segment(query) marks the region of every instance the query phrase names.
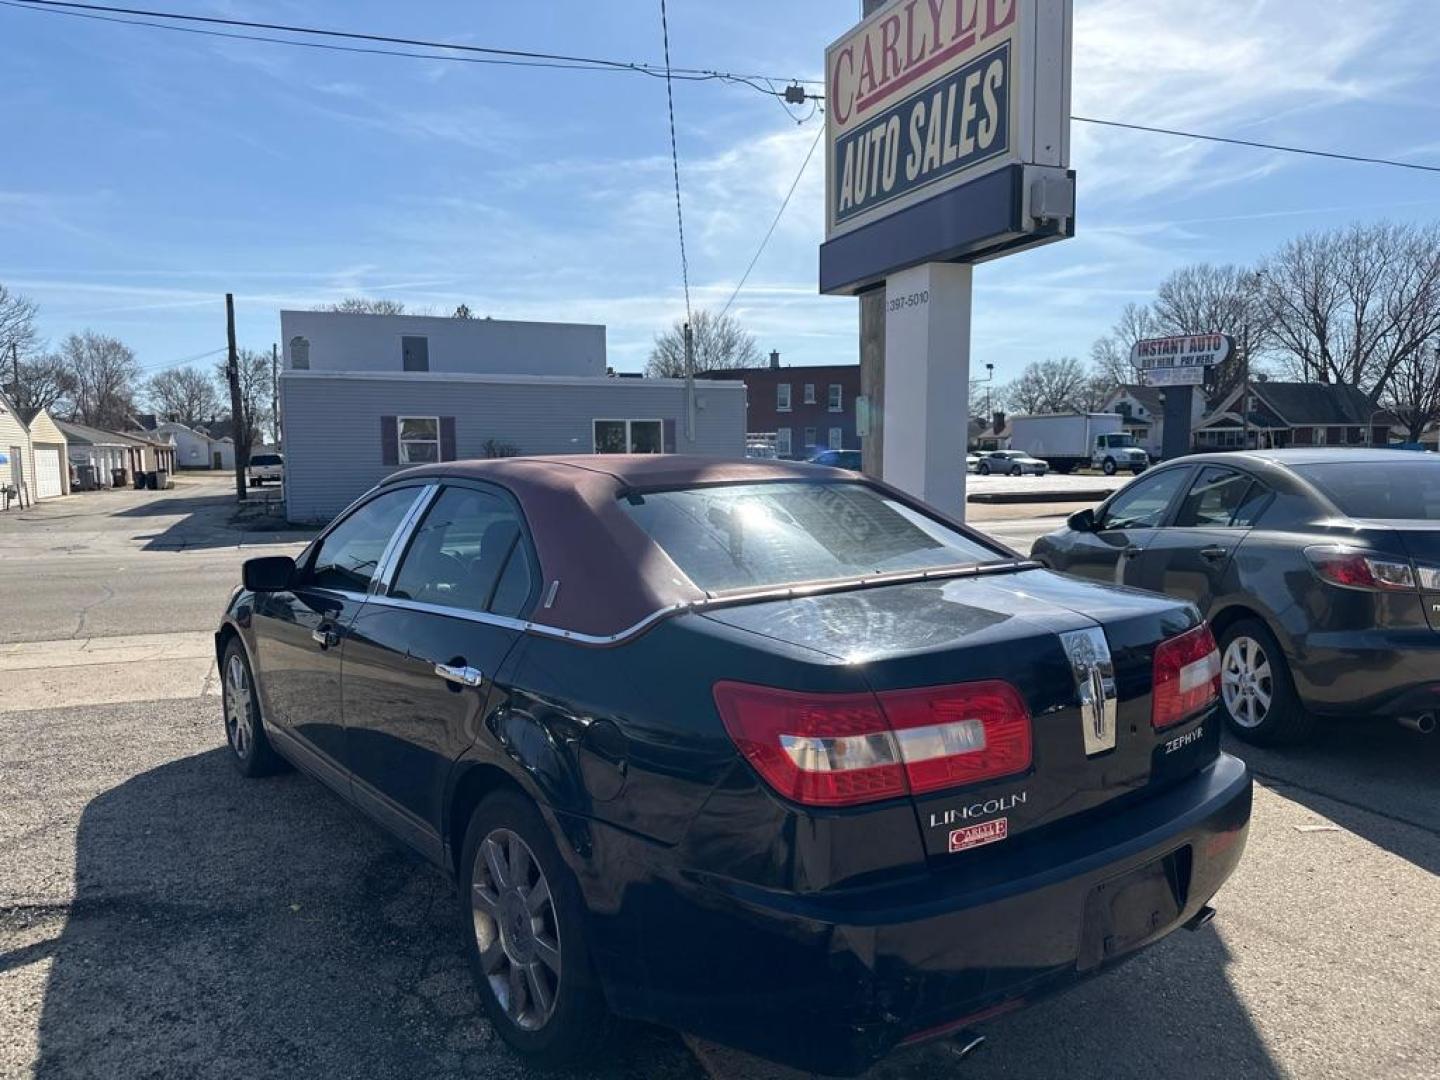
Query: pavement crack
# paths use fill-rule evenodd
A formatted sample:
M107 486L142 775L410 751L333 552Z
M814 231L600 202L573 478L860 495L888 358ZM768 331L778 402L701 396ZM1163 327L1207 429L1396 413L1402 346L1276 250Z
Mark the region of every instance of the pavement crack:
M104 592L103 596L81 607L76 627L69 637L74 638L82 637L87 617L92 609L115 598L115 592L109 585L103 582L98 582L99 586Z

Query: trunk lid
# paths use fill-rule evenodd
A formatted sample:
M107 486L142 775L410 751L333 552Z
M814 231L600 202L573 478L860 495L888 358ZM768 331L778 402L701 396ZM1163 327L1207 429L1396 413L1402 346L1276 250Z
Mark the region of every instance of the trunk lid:
M765 637L825 653L860 666L873 692L999 679L1012 684L1023 698L1032 718L1032 767L1024 774L911 797L928 856L951 859L953 850L984 858L972 849L992 844L1012 852L1026 837L1200 768L1218 753L1218 725L1192 720L1157 734L1150 721L1153 652L1157 643L1199 624L1192 606L1153 594L1077 581L1042 569L1029 571L869 588L713 610L706 617ZM1101 629L1114 666L1113 748L1087 747L1086 727L1095 717L1081 706L1080 685L1063 637Z

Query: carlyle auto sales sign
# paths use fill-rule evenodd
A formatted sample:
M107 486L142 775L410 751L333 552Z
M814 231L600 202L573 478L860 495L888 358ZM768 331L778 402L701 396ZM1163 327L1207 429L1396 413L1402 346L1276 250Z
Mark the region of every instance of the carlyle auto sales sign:
M960 185L994 169L1015 162L1061 166L1068 165L1069 5L1065 0L893 0L827 49L827 239Z

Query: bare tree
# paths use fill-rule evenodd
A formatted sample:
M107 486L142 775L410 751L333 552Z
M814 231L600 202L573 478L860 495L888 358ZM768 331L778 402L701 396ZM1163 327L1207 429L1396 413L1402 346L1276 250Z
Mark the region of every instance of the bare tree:
M39 349L39 333L35 323L38 307L34 302L0 284L0 358L9 363L12 345L23 359Z
M1253 374L1270 338L1270 315L1262 289L1263 276L1254 270L1232 265L1195 264L1172 273L1160 285L1152 309L1157 327L1162 334L1173 335L1224 333L1232 335L1236 342L1235 354L1214 373L1213 399L1224 398L1241 382L1248 365Z
M248 462L252 447L263 440L265 431L273 428L270 353L241 348L237 353L241 415L232 425L232 436L235 440L237 457ZM217 378L228 386L227 361L221 361L217 366Z
M17 408L25 413L43 408L66 415L71 411L71 399L74 389L74 381L61 357L54 354L35 355L29 360L21 359L19 366L19 383L13 384L13 365L6 364L6 375L11 376L10 395Z
M1105 372L1092 369L1077 388L1071 398L1071 405L1077 412L1097 412L1102 410L1111 394L1117 385Z
M1433 346L1412 351L1397 366L1381 398L1381 402L1406 429L1410 442L1418 442L1428 426L1440 419L1440 342Z
M761 361L761 354L753 336L744 330L736 319L726 314L718 316L703 310L694 313L692 325L695 372L727 370L757 366ZM686 373L684 342L684 323L681 319L665 332L656 336L646 371L652 377L683 377Z
M405 305L403 301L381 298L350 297L335 303L320 305L313 310L355 314L400 315L405 313Z
M23 411L53 405L65 395L63 380L56 380L62 370L54 358L40 355L41 343L36 321L38 309L34 302L0 284L0 383L17 407Z
M151 409L164 418L193 427L217 415L221 410L221 399L215 380L205 373L189 367L160 372L149 379L144 387L145 395Z
M1367 392L1373 402L1384 398L1399 368L1440 334L1440 225L1421 227L1395 223L1356 224L1334 232L1307 234L1288 243L1264 266L1264 298L1272 333L1284 370L1301 380L1355 386Z
M459 319L464 319L468 320L473 318L472 312L468 305L461 303L457 307L453 313L452 317Z
M73 418L84 424L100 428L121 429L127 426L134 409L135 386L139 371L133 351L116 339L87 330L80 334L70 334L62 343L59 355L67 376L72 382L71 413Z
M1114 336L1106 335L1094 341L1091 348L1091 366L1095 375L1104 377L1111 386L1132 384L1137 381L1138 376L1131 363L1129 349L1122 349Z
M1078 410L1086 399L1084 395L1088 377L1083 365L1073 356L1030 363L1024 370L1019 378L1005 387L1004 394L1011 407L1020 414L1043 414Z

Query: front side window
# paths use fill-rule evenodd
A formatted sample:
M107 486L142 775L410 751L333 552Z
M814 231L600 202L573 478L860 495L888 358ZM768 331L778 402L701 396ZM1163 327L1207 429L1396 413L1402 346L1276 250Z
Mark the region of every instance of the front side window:
M420 464L439 462L440 455L439 417L398 417L397 421L398 429L398 459L401 464Z
M477 612L490 611L507 564L512 558L529 559L522 543L519 516L509 502L497 494L466 488L446 487L432 505L417 528L400 563L391 588L392 597ZM525 596L529 590L528 570L525 575Z
M777 411L786 412L791 411L791 385L787 383L777 384Z
M1244 502L1252 482L1250 477L1226 468L1206 467L1200 471L1181 504L1174 523L1176 527L1229 527L1237 511Z
M843 386L840 384L830 384L828 388L828 411L833 412L838 412L843 410Z
M419 495L420 489L409 487L385 492L360 507L323 538L311 564L308 582L312 587L364 594L368 589L379 561L399 525Z
M1127 529L1154 528L1160 525L1171 502L1186 478L1189 470L1179 468L1145 477L1133 483L1114 498L1103 514L1101 529Z
M595 452L600 454L611 453L662 453L664 449L663 421L658 420L597 420L592 423Z
M630 496L619 505L700 589L716 592L849 578L871 574L1003 561L1004 555L865 484L788 481L771 483L715 486Z

